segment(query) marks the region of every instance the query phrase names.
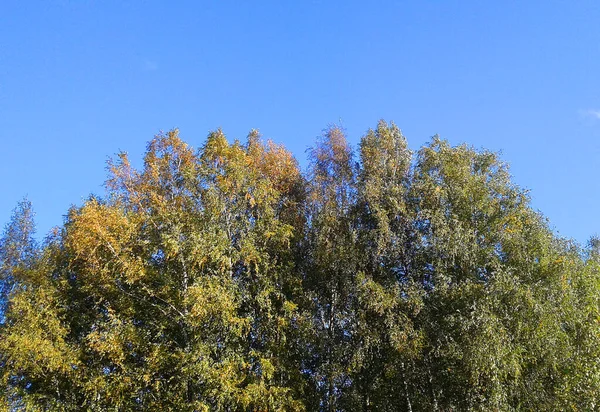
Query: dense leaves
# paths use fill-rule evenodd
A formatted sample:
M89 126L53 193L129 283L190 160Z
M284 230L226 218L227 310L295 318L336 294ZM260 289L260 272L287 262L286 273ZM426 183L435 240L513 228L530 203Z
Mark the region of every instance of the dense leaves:
M230 143L221 131L212 132L198 151L181 141L177 130L155 137L148 145L142 169L135 169L124 152L109 162L106 197L93 197L69 211L63 226L54 230L41 245L35 242L32 206L26 201L19 204L0 241L0 370L2 405L8 410L81 410L272 411L593 410L600 395L600 254L596 237L585 248L554 235L541 215L530 208L528 194L511 182L507 166L495 154L463 146L453 147L437 137L414 154L398 127L382 122L363 136L356 151L348 144L342 128L328 127L310 151L309 171L301 173L295 158L280 145L265 141L253 130L245 143Z

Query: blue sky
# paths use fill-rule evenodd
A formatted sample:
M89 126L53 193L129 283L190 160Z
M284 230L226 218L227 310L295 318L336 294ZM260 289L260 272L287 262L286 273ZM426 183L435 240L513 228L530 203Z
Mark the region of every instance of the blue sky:
M0 222L7 222L16 203L26 195L34 204L40 237L61 221L71 203L79 205L90 193L103 194L106 158L124 149L139 163L147 141L159 131L179 127L183 138L198 148L209 131L221 126L228 137L244 139L249 129L258 128L265 137L285 144L305 164L305 150L327 124L342 122L353 144L381 118L396 121L415 150L437 133L454 144L463 142L501 152L509 164L516 183L531 190L533 206L543 212L561 235L583 242L600 230L600 167L600 1L389 1L265 1L243 2L219 1L47 0L41 1L1 0L0 5L0 140L2 144Z

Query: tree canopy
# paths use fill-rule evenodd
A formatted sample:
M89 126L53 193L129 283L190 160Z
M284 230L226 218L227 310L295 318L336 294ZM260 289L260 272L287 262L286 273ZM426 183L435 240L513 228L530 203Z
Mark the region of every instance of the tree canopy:
M147 146L143 167L135 169L124 152L109 161L105 196L91 196L83 205L70 208L64 222L42 242L35 241L32 204L20 202L0 241L0 394L5 410L341 411L562 410L591 410L600 407L600 242L594 237L586 247L557 236L540 213L532 209L528 193L513 183L507 166L496 154L463 145L455 147L436 136L415 154L396 124L381 121L352 149L341 127L328 127L309 152L310 166L303 173L291 152L251 131L245 143L229 141L220 130L212 132L197 151L180 139L178 130L156 136Z

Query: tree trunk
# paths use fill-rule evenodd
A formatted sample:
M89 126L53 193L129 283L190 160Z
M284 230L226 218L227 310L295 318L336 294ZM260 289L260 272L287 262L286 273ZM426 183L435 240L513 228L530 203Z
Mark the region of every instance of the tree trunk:
M406 378L406 370L404 362L400 365L402 366L403 376L403 381L407 406L407 411L412 412L412 406L408 389L408 386Z

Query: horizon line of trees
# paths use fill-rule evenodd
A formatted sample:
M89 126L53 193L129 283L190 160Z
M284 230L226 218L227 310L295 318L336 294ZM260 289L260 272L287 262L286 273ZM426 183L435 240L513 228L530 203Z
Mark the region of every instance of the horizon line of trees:
M180 139L177 129L157 136L148 144L142 169L135 169L124 152L109 162L105 197L92 196L81 206L70 208L64 223L41 242L35 241L32 206L26 201L20 202L0 241L0 409L14 410L330 411L595 410L600 398L600 241L593 237L586 247L555 235L542 215L531 208L528 193L511 182L507 165L493 152L476 150L466 145L453 147L437 136L415 153L395 124L381 121L352 149L340 127L328 127L310 150L310 167L302 174L296 160L283 146L263 141L256 130L244 142L229 143L221 130L210 133L204 145L196 151Z

